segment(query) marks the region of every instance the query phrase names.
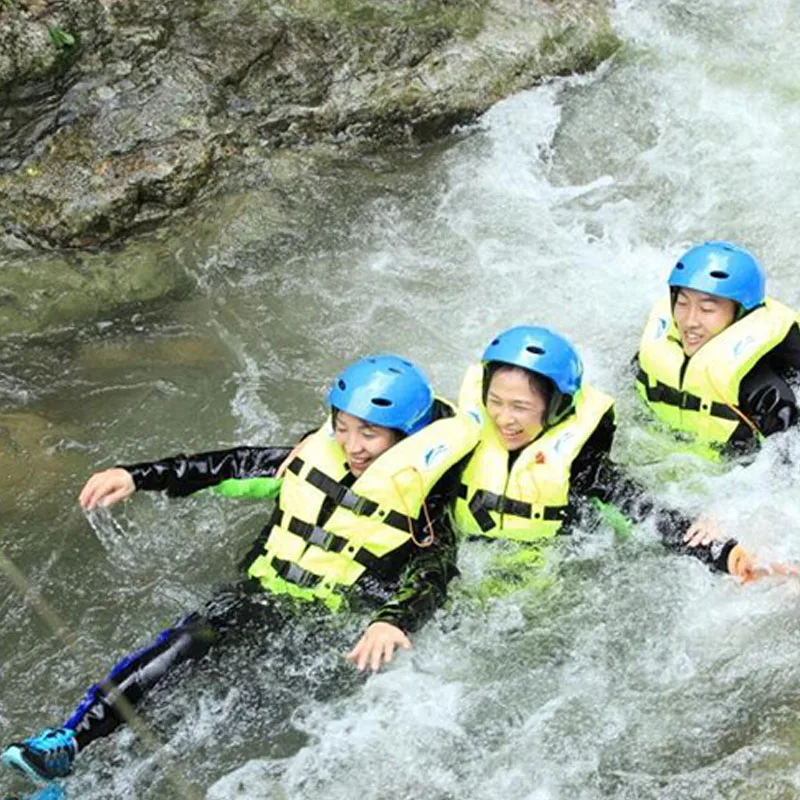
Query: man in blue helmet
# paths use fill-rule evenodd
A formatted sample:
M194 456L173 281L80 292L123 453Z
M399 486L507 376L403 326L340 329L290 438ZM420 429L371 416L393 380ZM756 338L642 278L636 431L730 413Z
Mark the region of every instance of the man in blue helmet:
M714 241L690 248L678 261L669 276L670 293L655 304L646 325L638 350L637 390L655 415L672 430L688 434L712 459L720 452L748 450L762 438L788 429L798 421L797 401L789 382L800 368L800 331L797 314L782 304L765 296L765 271L751 252L727 242Z
M178 498L212 486L229 496L278 497L272 516L243 564L248 578L222 592L202 608L159 635L153 644L119 661L104 681L91 687L72 716L62 725L5 748L2 761L40 782L68 775L77 752L117 728L149 690L183 661L198 658L229 637L232 630L254 624L267 638L290 625L320 625L320 620L335 611L373 609L371 621L348 657L361 671L391 661L396 647L410 648L408 634L418 629L444 601L455 566L455 540L447 512L457 491L460 462L478 442L478 427L474 419L454 412L448 404L435 398L425 375L412 363L396 356L373 356L357 361L335 378L329 392L330 418L304 439L300 453L289 447L242 447L114 468L93 474L79 495L83 509L111 505L138 490L163 491ZM286 459L289 463L280 482L274 478Z
M563 336L545 327L517 326L497 335L483 353L482 362L469 368L462 385L459 401L460 409L478 416L483 420L480 443L466 462L455 510L457 528L470 536L516 542L534 554L540 544L568 530L589 508L598 508L607 516L619 511L629 522L640 522L652 515L664 544L689 553L717 569L749 580L754 576L752 559L734 539L715 541L681 512L656 505L610 456L615 429L614 400L584 381L581 357Z

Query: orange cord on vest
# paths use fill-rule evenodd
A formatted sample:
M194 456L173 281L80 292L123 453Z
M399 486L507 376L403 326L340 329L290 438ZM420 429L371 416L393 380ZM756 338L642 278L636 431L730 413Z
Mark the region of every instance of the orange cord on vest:
M755 438L764 438L764 436L754 421L749 418L735 405L723 400L722 402L742 420L752 432ZM711 387L720 397L724 397L723 393L719 391L711 376L710 370L706 366L706 376Z
M409 526L409 534L413 542L420 548L426 548L432 546L435 540L432 521L427 508L423 477L417 468L412 466L408 468L414 471L419 481L422 498L421 506L426 521L425 528L428 532L427 537L421 541L416 538L414 530L413 521L403 494L399 489L394 474L391 478L396 492L400 499L407 517Z

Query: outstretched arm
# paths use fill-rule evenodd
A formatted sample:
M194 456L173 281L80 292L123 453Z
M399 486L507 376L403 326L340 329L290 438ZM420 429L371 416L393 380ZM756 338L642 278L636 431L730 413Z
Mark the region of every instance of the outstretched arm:
M169 496L180 497L231 479L244 479L258 477L273 477L281 464L292 449L289 447L242 447L234 449L208 452L189 456L181 454L154 462L146 462L118 467L96 473L87 482L79 496L80 505L87 510L100 505L109 506L129 496L136 490L165 491Z
M693 522L691 518L676 510L661 507L648 497L646 490L628 474L626 470L611 459L610 454L615 428L613 413L608 412L595 432L586 443L573 464L571 486L571 506L580 507L586 499L592 498L601 503L611 505L633 523L638 523L653 515L661 540L666 546L679 552L689 554L719 570L727 572L734 562L731 558L732 551L738 546L736 540L713 538L713 526L707 522Z

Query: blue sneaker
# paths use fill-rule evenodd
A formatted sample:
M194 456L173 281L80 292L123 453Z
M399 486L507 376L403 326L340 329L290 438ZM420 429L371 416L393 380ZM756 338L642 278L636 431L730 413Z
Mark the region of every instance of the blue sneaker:
M66 794L62 787L56 784L49 784L49 785L36 791L32 794L23 796L15 795L5 797L4 800L65 800Z
M77 744L72 730L68 728L44 729L34 736L26 739L22 742L9 745L2 754L2 763L20 771L37 784L50 781L69 775L77 750Z

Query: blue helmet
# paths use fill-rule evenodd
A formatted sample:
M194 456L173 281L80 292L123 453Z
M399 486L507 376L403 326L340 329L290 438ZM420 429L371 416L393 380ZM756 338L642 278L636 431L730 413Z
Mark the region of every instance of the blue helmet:
M432 388L424 373L411 362L395 355L377 355L363 358L350 365L335 378L328 394L328 402L334 408L357 417L371 424L396 429L405 434L413 434L431 422L433 416L434 396Z
M501 363L523 368L549 379L555 389L547 410L545 424L549 426L557 423L571 411L574 405L574 396L579 390L582 383L583 365L577 352L568 340L559 334L545 327L537 326L516 326L497 335L484 351L482 358L483 363Z
M735 301L747 312L764 303L766 276L761 263L748 251L726 241L711 241L691 248L683 255L670 273L668 281L670 287L691 289Z

